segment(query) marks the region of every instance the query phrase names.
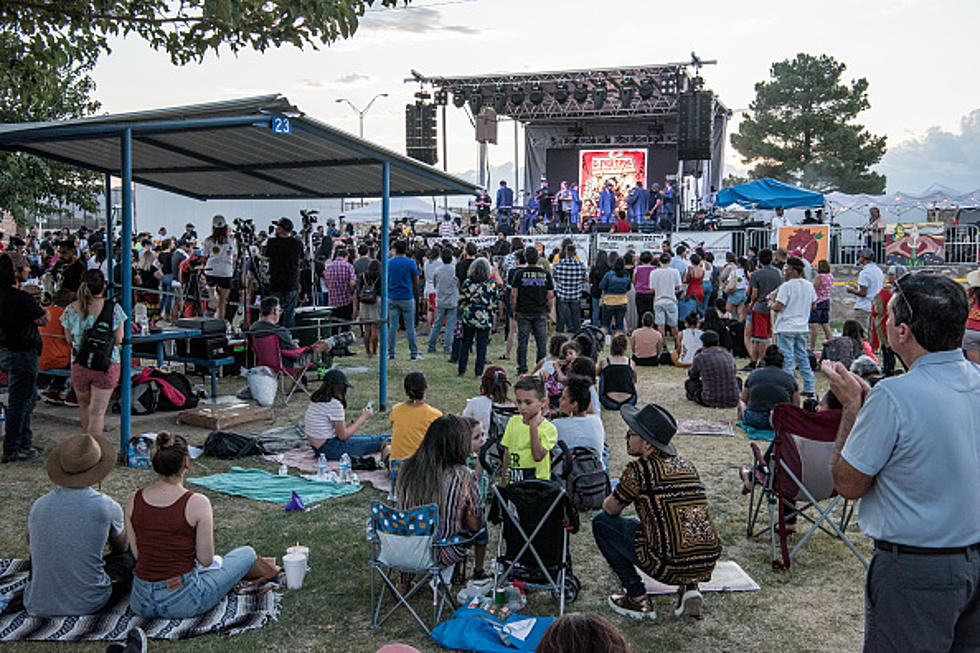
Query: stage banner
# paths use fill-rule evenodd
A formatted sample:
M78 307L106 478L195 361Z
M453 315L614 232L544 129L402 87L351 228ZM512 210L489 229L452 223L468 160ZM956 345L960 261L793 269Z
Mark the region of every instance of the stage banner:
M732 231L682 231L672 233L671 244L675 246L682 243L693 249L701 246L706 252L710 252L715 256L715 265L724 265L726 252L732 251Z
M610 181L617 200L617 210L627 210L626 200L629 189L635 187L637 181L646 181L647 150L581 150L579 154L579 187L582 203L581 216L591 217L597 214L599 194L602 190L606 181Z
M631 233L597 233L596 238L596 251L604 251L608 252L615 251L622 256L632 249L637 255L644 251L652 251L659 255L663 242L668 240L668 234L655 233L651 234Z
M885 265L899 264L909 266L939 265L945 263L945 228L942 222L925 222L921 223L888 223L885 229Z
M590 260L592 238L590 234L532 234L516 236L522 239L525 247L541 245L546 256L551 260L553 250L561 248L562 242L566 239L570 239L576 247L576 253L579 259L586 261ZM491 247L497 242L497 236L464 236L460 238L466 242L474 242L481 251ZM508 245L515 236L507 239Z
M799 249L803 258L813 265L822 260L830 261L829 250L829 225L792 225L779 228L778 245L788 251Z

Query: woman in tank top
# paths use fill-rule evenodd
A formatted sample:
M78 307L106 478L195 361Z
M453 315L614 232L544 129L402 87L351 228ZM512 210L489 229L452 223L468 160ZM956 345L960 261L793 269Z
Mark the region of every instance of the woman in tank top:
M187 443L182 436L163 432L158 435L151 453L151 463L159 478L156 483L135 493L126 508L126 525L132 552L136 559L130 605L132 611L144 617L189 618L210 610L233 588L252 567L256 559L255 551L249 546L235 548L223 557L214 555L213 514L209 500L203 495L184 489L184 477L190 465Z
M602 406L609 410L619 410L622 405L635 405L637 400L637 391L635 385L637 375L635 363L627 356L628 338L623 334L618 334L612 338L610 346L610 354L598 364L599 384L599 399Z

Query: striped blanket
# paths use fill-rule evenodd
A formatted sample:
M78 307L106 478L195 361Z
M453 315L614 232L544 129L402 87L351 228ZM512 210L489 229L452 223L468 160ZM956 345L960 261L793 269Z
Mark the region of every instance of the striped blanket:
M29 561L25 559L0 559L0 641L5 642L29 640L64 641L122 640L133 626L140 626L150 638L176 640L212 633L236 634L248 630L259 628L270 618L275 620L279 614L281 594L273 591L259 594L260 588L249 588L249 592L241 595L230 593L208 612L190 619L155 619L140 617L129 609L128 598L95 615L51 618L31 618L22 608L21 597L28 580Z

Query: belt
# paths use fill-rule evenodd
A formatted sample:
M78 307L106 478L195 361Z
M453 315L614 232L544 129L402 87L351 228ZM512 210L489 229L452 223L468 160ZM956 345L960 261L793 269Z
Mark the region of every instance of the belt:
M929 548L898 544L882 540L875 540L875 548L882 551L913 555L942 555L961 554L973 549L980 549L980 543L962 547L940 548Z

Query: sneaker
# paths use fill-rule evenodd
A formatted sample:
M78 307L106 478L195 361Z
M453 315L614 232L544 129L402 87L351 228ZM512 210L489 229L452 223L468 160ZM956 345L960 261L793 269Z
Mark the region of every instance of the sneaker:
M753 361L750 361L746 366L740 369L740 371L747 372L756 369L757 364Z
M410 357L410 361L420 361L424 360L424 358L421 354L417 354Z
M698 619L702 619L702 608L703 596L697 589L684 591L681 594L682 587L678 594L678 606L673 613L679 617L685 615Z
M645 595L639 599L634 599L626 595L613 595L608 598L609 607L616 613L630 618L635 620L650 619L656 619L657 614L649 597Z
M69 390L66 394L63 400L63 404L68 407L77 407L79 406L77 398L74 390Z
M64 405L64 402L61 397L60 393L51 391L47 391L41 394L44 402L53 405Z
M147 638L144 632L138 627L134 627L128 632L125 643L114 643L109 645L106 649L106 653L146 653L147 649Z

